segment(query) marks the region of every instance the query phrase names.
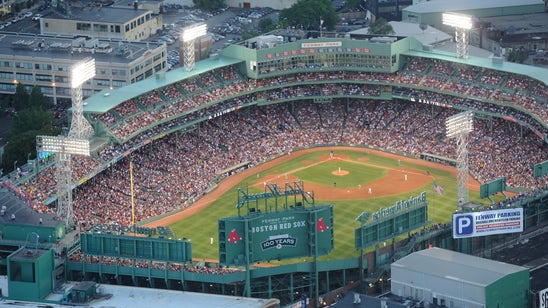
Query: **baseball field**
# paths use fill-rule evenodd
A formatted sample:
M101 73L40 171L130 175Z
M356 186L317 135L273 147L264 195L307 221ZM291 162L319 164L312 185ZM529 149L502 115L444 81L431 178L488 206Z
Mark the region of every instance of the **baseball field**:
M452 213L456 208L456 189L455 168L421 160L404 157L371 149L348 147L322 147L292 152L229 177L219 184L217 188L184 210L173 215L151 222L147 226L169 225L177 236L191 239L193 258L218 259L218 238L217 230L218 218L237 215L238 187L250 194L264 192L265 183L275 183L283 189L286 183L303 181L305 191L313 192L316 205L332 204L334 208L334 250L328 255L319 259L341 259L357 257L359 252L354 245L354 230L361 225L355 218L364 211L371 212L391 206L399 200L407 200L411 196L417 196L423 191L427 193L428 207L428 219L433 223L450 222ZM479 183L470 178L470 202L488 203L479 198ZM286 199L281 197L277 204L284 204ZM434 190L434 181L442 189Z

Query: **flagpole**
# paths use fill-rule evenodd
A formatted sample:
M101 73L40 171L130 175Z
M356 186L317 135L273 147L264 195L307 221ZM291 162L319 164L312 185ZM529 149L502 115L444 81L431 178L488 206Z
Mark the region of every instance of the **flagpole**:
M129 163L130 171L130 181L131 199L131 225L134 226L135 222L134 203L134 196L133 177L132 164L132 160L130 160L130 165Z

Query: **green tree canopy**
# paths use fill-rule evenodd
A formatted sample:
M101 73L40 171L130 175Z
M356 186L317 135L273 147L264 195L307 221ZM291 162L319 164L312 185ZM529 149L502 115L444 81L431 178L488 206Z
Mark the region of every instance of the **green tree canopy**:
M9 140L15 139L19 135L27 131L36 130L41 130L47 132L51 131L53 126L53 114L50 110L46 111L38 107L33 107L18 112L14 120L11 128L9 134Z
M323 27L329 30L334 30L338 17L330 0L300 0L291 7L280 12L280 20L287 23L290 26L297 28L302 28L308 30L319 30L320 26L320 21L323 20Z
M348 8L352 9L353 8L357 8L365 1L361 0L346 0L345 2L345 6Z
M44 109L44 110L47 108L48 104L48 98L44 95L43 94L40 87L38 86L34 86L31 91L29 98L29 102L30 106L34 107L38 107Z
M41 92L40 87L34 87L30 95L23 84L19 83L16 88L16 92L14 95L14 106L17 111L8 135L8 141L5 147L2 156L2 169L9 172L14 169L14 162L17 162L17 166L24 164L28 158L36 158L36 135L59 135L61 130L53 125L54 118L52 111L48 109L47 99Z
M258 25L261 32L264 33L272 31L276 29L276 25L271 18L264 18L260 20Z
M19 82L16 87L14 98L13 106L17 112L18 111L29 107L29 94L26 88L23 84Z
M369 26L368 34L382 35L388 35L393 34L395 33L392 27L383 17L376 19L375 22L371 23Z
M194 6L202 10L211 10L223 7L224 5L224 0L193 0Z

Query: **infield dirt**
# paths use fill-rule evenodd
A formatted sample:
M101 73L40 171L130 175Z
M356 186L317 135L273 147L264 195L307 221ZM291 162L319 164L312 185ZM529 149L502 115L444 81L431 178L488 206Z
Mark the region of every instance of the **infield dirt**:
M295 159L307 153L321 151L332 151L348 150L367 153L424 166L434 169L446 170L455 175L455 168L418 159L410 158L376 150L352 147L318 147L309 149L294 151L287 155L283 155L279 157L231 176L222 181L215 189L198 200L184 210L163 218L148 223L146 227L168 226L184 218L194 215L205 208L244 179L265 170L289 160ZM405 168L387 169L387 175L375 181L365 184L360 187L344 188L331 187L312 183L306 183L306 190L315 191L315 198L322 200L347 200L373 198L400 194L423 186L433 180L431 176L421 171ZM258 179L254 185L263 186L265 182L271 183L275 182L282 188L284 183L297 180L295 176L276 175ZM328 154L320 156L320 162L331 159L344 160L349 158L344 155L336 155L332 158ZM470 176L469 181L470 189L479 190L480 184ZM360 163L367 164L367 160ZM404 179L407 173L407 180ZM350 172L352 170L342 170ZM371 193L368 192L371 187Z

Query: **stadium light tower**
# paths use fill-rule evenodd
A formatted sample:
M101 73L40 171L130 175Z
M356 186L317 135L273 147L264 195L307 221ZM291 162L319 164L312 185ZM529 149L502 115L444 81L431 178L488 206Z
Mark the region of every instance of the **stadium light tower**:
M457 14L451 13L442 13L442 23L455 28L455 36L456 44L457 58L464 59L468 58L469 51L468 48L468 41L469 39L468 32L472 27L473 25L471 16Z
M473 111L465 111L467 112L462 112L446 119L446 136L449 138L456 138L457 144L457 206L463 207L468 201L468 134L473 131Z
M81 155L90 156L89 138L94 134L93 128L83 116L82 85L88 80L95 76L95 61L91 58L87 58L82 61L74 65L71 69L72 107L72 117L71 126L67 137L61 136L37 136L37 152L45 152L56 153L57 202L57 209L56 216L59 220L63 220L67 228L74 224L74 218L72 206L72 182L71 155Z
M194 69L195 61L195 39L206 34L207 32L207 25L204 23L200 23L183 28L181 37L183 42L183 63L186 71L191 71Z

